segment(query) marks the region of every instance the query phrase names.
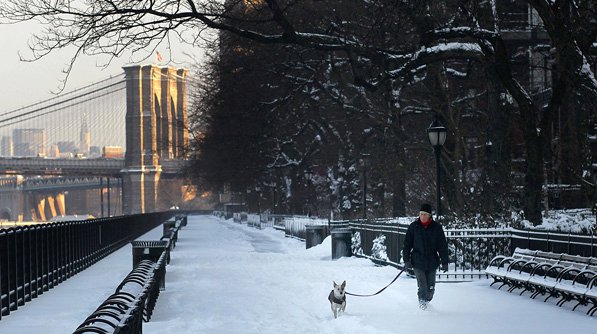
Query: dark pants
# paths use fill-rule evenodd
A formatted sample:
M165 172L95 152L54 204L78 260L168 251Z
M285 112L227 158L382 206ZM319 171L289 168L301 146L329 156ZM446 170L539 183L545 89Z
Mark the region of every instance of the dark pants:
M435 289L436 269L430 270L422 270L413 268L417 281L418 289L418 297L420 301L431 301L433 297Z

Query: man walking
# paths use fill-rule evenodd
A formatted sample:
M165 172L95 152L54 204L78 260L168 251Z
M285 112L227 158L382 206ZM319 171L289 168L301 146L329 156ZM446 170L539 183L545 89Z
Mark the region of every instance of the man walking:
M404 267L405 270L412 268L415 274L417 280L419 305L422 310L426 309L428 303L434 298L436 271L441 262L441 270L446 272L448 268L448 249L443 227L432 219L432 208L430 204L425 203L421 205L419 213L419 218L409 225L406 233L402 255L405 264Z

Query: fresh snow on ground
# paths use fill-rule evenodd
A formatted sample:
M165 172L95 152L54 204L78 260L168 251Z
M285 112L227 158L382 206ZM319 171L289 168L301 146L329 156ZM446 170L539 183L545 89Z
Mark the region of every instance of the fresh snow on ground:
M588 317L581 311L571 311L571 306L557 307L554 302L546 302L489 287L490 280L461 283L438 283L435 298L425 312L418 309L414 278L402 277L382 293L373 297L348 297L346 313L334 319L327 300L333 282L347 281L347 291L358 294L374 293L392 280L398 272L396 268L375 266L369 260L352 257L331 261L331 242L329 237L322 244L306 251L304 242L284 237L284 233L270 228L259 230L211 216L190 216L186 227L180 229L178 242L167 269L166 290L162 291L150 322L144 324L143 333L360 333L560 333L572 330L581 333L593 333L597 327L597 317ZM130 244L0 320L0 332L19 334L35 333L54 334L70 333L108 297L132 268ZM162 232L161 226L139 239L144 240L158 240Z

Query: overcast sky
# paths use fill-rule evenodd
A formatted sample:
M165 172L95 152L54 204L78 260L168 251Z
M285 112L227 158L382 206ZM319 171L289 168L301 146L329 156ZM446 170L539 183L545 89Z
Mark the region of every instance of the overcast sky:
M23 62L19 60L19 52L26 57L32 57L27 45L33 33L39 31L40 25L31 22L12 25L0 25L0 73L2 80L0 86L0 113L35 103L48 98L55 96L52 92L57 92L61 86L61 80L65 78L62 72L74 51L62 51L51 54L41 60L34 62ZM77 63L67 83L65 91L70 91L94 82L122 73L122 66L140 61L141 56L131 60L129 55L110 64L106 69L98 66L106 60L94 57L82 57ZM190 62L190 57L184 54L191 52L196 55L199 50L184 46L178 46L172 51L174 61L182 64ZM166 65L170 53L164 45L158 49L165 59L160 65ZM156 62L155 54L143 63ZM181 66L176 63L171 66Z

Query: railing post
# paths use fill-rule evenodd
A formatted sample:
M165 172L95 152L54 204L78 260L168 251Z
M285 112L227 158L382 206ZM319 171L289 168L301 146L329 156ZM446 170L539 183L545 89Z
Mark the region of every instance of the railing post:
M24 260L23 263L24 267L23 269L24 273L23 277L24 283L24 302L30 301L32 297L32 260L31 237L32 235L29 227L25 226L23 229L23 256Z
M8 306L7 301L3 296L8 294L8 279L7 266L7 250L8 244L7 235L5 230L0 230L0 321L3 315L5 315L4 311L5 307L8 311Z
M39 274L40 280L40 290L39 294L41 294L45 291L47 291L48 278L47 274L48 262L48 255L49 257L47 246L47 226L44 224L39 227L38 241L40 260L40 267L39 265L40 270Z
M32 271L31 275L32 279L32 288L31 286L32 294L32 299L37 297L39 293L40 271L40 259L39 232L39 226L33 225L30 230L31 234L31 241L32 267L31 265Z
M23 250L24 252L23 237L23 227L15 227L15 250L14 254L15 258L15 269L16 285L15 294L17 306L21 306L24 305L24 288L23 290L24 282L24 257Z
M51 265L50 269L52 273L52 288L59 283L58 279L59 259L58 253L59 249L59 245L60 241L58 239L58 232L56 228L50 228L51 241L49 245L51 248L51 257L52 255Z
M571 234L569 230L568 235L567 249L567 253L570 254L570 246Z
M7 267L8 273L8 291L7 295L8 303L8 313L12 311L17 309L16 294L17 287L16 280L16 254L15 229L13 228L8 231L8 245L7 249L8 263Z
M593 246L595 246L595 233L591 232L591 257L595 256L593 252Z
M65 222L59 222L56 228L56 231L58 243L57 248L57 262L58 284L63 282L64 278L65 268L65 248L66 244L65 227Z

